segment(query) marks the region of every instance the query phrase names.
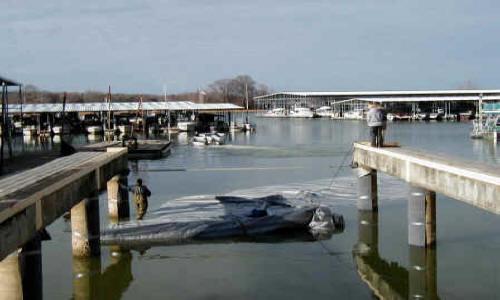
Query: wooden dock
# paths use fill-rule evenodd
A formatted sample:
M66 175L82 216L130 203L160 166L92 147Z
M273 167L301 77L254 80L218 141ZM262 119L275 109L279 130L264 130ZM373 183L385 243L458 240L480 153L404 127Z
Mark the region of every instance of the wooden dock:
M137 140L137 147L128 147L128 159L151 159L160 158L164 156L169 154L171 149L171 141L155 140ZM99 152L106 151L107 148L112 147L122 147L122 141L113 141L107 142L103 142L87 145L78 148L78 151L84 151Z
M420 150L401 147L387 147L380 148L372 147L366 143L354 143L353 162L358 165L358 209L377 211L377 170L399 178L411 184L408 207L409 235L409 244L417 246L431 245L435 243L436 192L442 194L496 214L500 214L500 167L454 157L447 155L442 155Z
M0 259L5 258L8 254L21 247L35 237L37 233L84 200L96 196L99 190L106 188L108 181L115 175L127 169L127 150L123 148L110 148L105 152L82 152L57 159L38 167L0 179Z

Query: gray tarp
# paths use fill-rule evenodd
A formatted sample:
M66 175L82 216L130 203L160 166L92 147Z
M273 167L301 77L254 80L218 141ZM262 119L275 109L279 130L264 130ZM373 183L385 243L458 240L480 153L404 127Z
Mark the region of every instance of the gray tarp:
M202 239L216 239L234 237L251 236L286 231L292 234L296 232L310 232L315 238L328 238L335 232L343 229L343 220L341 216L332 214L329 208L314 204L304 199L287 199L280 195L273 195L259 198L247 198L232 196L205 196L189 197L171 201L156 210L150 212L145 220L123 222L118 225L112 224L101 236L103 244L114 245L159 244L179 244Z

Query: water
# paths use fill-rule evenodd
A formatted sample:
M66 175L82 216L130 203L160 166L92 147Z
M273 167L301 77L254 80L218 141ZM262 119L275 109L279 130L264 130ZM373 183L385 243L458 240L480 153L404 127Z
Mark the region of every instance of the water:
M159 160L130 162L130 184L140 177L151 190L150 210L181 197L203 195L236 195L253 197L278 193L289 196L300 195L300 191L312 191L317 193L322 204L327 205L336 213L343 214L347 225L344 232L322 242L304 239L267 236L250 240L220 240L212 242L134 250L121 256L111 256L110 247L103 247L101 258L88 261L74 260L71 255L71 233L69 224L60 219L48 227L53 239L43 243L43 291L45 299L91 298L114 299L236 299L321 299L332 298L367 299L375 294L366 282L390 282L383 292L394 298L419 294L420 275L415 273L415 253L407 244L407 185L400 180L379 174L378 238L373 238L376 227L365 228L359 224L356 206L356 180L348 166L352 141L369 139L365 122L322 120L253 119L257 125L257 134L238 133L230 137L227 146L198 148L187 145L187 137L182 134L173 138L175 142L170 157ZM431 262L426 268L436 279L427 284L427 296L445 298L497 298L500 293L500 264L496 258L500 247L500 217L438 194L437 199L437 246L435 255L427 254ZM387 141L397 141L404 145L500 165L498 151L491 142L468 139L469 123L390 123L387 133ZM107 226L106 193L101 195L101 227ZM362 245L372 247L367 251ZM373 218L365 215L359 218Z

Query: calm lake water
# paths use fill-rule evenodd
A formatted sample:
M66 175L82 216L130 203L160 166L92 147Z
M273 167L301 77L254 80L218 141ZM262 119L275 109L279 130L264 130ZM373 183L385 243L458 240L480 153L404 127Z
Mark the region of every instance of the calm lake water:
M109 247L103 247L100 259L83 261L72 259L70 223L60 219L47 228L53 239L42 244L44 299L100 299L367 299L377 294L405 298L421 294L423 284L427 297L475 299L499 298L500 292L500 217L438 194L437 199L437 251L427 253L426 270L431 274L423 279L416 273L414 251L407 245L407 184L389 176L379 174L379 202L378 227L367 230L358 221L356 205L356 180L349 167L352 141L369 140L365 122L357 121L271 119L253 118L258 128L255 134L239 133L229 136L226 145L200 148L187 145L187 135L171 136L175 143L170 156L164 159L129 162L131 185L139 176L151 190L150 211L167 202L192 195L233 195L256 196L282 193L293 195L303 191L316 192L320 202L345 217L345 231L321 242L304 239L263 237L245 241L227 240L175 246L152 247L113 257ZM386 140L399 142L403 145L500 165L499 151L490 141L468 139L470 123L390 123ZM100 196L102 229L107 226L106 193ZM362 247L367 238L372 244L369 252ZM374 219L373 215L359 217ZM374 292L369 286L381 289Z

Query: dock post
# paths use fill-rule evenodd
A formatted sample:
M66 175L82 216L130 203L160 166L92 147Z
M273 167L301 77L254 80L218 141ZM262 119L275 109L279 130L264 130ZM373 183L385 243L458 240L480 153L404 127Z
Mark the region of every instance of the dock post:
M360 167L356 169L358 180L358 197L357 204L358 210L378 211L377 182L377 171Z
M0 299L23 299L22 280L20 270L18 249L16 251L10 254L6 257L0 262Z
M107 182L108 202L108 211L110 219L118 221L123 219L127 219L130 217L129 198L127 187L127 176L123 174L121 175L117 175Z
M436 239L436 196L435 192L429 191L411 185L408 206L408 230L409 238L408 236L409 245L423 247L435 245Z
M80 257L87 257L100 255L100 234L99 203L97 194L81 201L72 208L71 209L71 218L72 238L73 256Z
M42 299L42 269L41 246L41 238L38 236L24 245L21 249L16 250L0 262L0 299Z

